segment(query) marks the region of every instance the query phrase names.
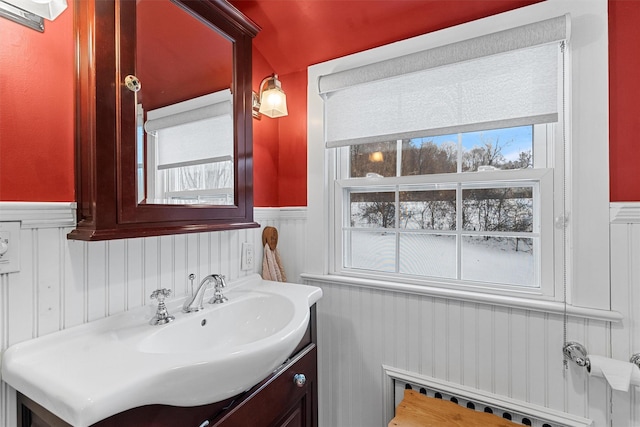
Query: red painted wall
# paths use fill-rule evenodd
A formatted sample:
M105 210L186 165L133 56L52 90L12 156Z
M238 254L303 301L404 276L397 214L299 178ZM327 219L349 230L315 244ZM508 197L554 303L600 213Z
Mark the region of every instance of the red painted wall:
M254 179L254 206L259 207L279 207L278 196L279 154L280 150L279 141L279 119L273 119L263 116L259 119L253 119L253 129ZM274 69L259 51L254 46L253 54L252 87L255 92L259 91L260 84L264 78L274 73Z
M69 7L53 22L45 21L45 33L40 33L0 17L0 201L75 201L74 168L74 100L73 91L74 79L73 6L69 2Z
M279 161L278 190L278 206L307 206L307 72L305 70L280 76L283 87L286 91L289 116L278 119L279 129Z
M610 201L640 201L640 105L639 101L640 91L640 56L639 52L640 40L640 1L616 0L609 0L609 42L610 134Z
M262 116L260 120L253 119L254 130L254 205L261 207L306 206L307 202L306 176L307 170L306 152L307 148L306 141L307 125L306 121L307 77L306 70L278 76L287 95L288 116L276 119ZM254 46L253 53L253 89L257 92L263 79L277 71Z
M41 34L0 17L0 201L74 201L73 102L73 19L71 6L54 22L47 21L45 33ZM611 201L640 201L640 144L637 140L640 130L640 107L637 100L640 87L638 72L640 60L636 47L640 45L640 1L609 0L610 22L610 131ZM288 97L290 115L286 118L254 120L254 193L256 206L306 206L306 70L280 76ZM254 49L254 90L263 78L275 70L268 61Z

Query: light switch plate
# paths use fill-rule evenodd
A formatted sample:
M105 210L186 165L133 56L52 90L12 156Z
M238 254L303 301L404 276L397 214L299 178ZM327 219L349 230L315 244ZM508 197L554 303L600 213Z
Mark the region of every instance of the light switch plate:
M0 274L19 272L20 268L20 222L0 222Z

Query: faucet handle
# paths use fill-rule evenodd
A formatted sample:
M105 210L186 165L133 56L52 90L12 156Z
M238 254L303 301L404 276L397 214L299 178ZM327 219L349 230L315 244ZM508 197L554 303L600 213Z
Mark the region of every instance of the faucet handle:
M151 299L156 299L160 302L163 302L165 298L170 297L172 292L170 289L162 288L163 289L158 289L154 290L150 296Z
M216 283L216 287L221 288L225 288L226 286L226 280L225 282L226 276L222 275L218 275L217 278Z
M163 289L158 289L152 292L150 299L158 299L158 305L156 313L154 317L150 320L150 324L155 325L160 325L168 323L176 319L174 316L170 315L164 302L165 298L171 295L171 289L161 288Z
M227 302L229 300L223 294L222 289L226 287L225 276L221 275L214 275L215 279L215 287L214 296L210 299L209 304L219 304Z

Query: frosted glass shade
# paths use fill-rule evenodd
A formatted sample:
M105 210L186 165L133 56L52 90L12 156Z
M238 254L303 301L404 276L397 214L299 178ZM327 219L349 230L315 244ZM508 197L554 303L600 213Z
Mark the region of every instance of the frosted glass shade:
M261 103L259 111L260 113L272 118L287 116L288 112L286 102L286 95L279 87L273 87L262 92L261 97Z

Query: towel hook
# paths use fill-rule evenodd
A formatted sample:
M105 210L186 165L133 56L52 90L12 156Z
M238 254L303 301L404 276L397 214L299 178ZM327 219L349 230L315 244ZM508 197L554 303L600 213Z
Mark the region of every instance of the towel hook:
M270 250L274 251L277 245L278 241L278 232L276 228L271 226L268 226L264 228L262 235L262 242L263 248L268 243Z
M565 357L570 360L574 362L579 366L587 368L589 371L590 367L590 361L587 355L588 353L586 349L582 344L575 342L567 342L563 348L563 352Z

